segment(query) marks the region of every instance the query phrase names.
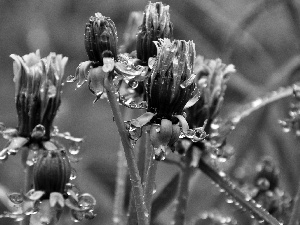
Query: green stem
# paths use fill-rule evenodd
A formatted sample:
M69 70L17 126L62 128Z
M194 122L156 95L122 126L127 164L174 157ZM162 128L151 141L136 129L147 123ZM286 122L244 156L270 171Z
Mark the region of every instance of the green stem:
M157 163L158 163L154 158L154 152L151 145L150 140L149 133L146 133L146 143L147 161L146 165L148 165L147 171L146 172L144 190L144 195L146 206L149 212L151 212L151 206L152 198L155 187L155 180L157 168Z
M267 222L268 224L275 225L282 225L278 220L271 215L257 203L252 199L249 197L244 195L226 176L224 172L220 171L217 171L210 166L203 158L201 158L199 164L199 169L204 173L211 179L222 189L235 201L241 206L247 210L255 217L259 220Z
M193 172L193 168L191 167L192 153L192 149L189 149L186 154L183 158L183 162L184 164L181 173L179 184L179 189L178 194L175 211L174 218L174 225L182 225L186 222L185 221L189 191L189 184L190 178Z
M288 225L292 225L299 224L300 218L300 183L299 181L298 189L297 193L294 199L294 203L292 212L290 220L288 224Z
M23 163L25 168L24 169L25 176L24 177L24 188L23 192L26 193L34 187L32 187L33 183L33 166L29 166L26 164L26 160L28 156L28 151L24 151L23 154L22 158L25 159L25 163ZM29 225L30 223L30 216L26 216L20 223L22 225Z
M107 95L113 114L115 123L116 123L121 140L124 150L127 161L133 193L137 212L138 222L139 225L145 225L149 224L149 213L146 207L143 194L143 190L135 156L132 146L129 139L127 130L126 130L117 99L115 95L115 92L112 80L112 74L109 74L109 78L105 80L105 87L107 91Z
M122 145L121 143L118 152L117 176L116 181L115 195L114 199L113 214L113 223L117 225L123 225L124 223L124 212L123 210L125 198L125 189L127 170L127 164Z

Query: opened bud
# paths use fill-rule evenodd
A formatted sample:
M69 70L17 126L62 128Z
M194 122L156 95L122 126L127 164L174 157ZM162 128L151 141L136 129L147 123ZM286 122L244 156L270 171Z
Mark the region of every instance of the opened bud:
M22 57L12 54L11 57L15 60L13 65L14 71L15 93L16 105L18 117L18 134L23 137L30 137L34 129L38 125L42 125L45 129L45 133L42 138L46 140L50 138L50 132L54 118L59 107L61 100L62 78L64 74L64 69L68 58L61 55L57 55L54 53L50 53L48 57L41 59L39 51L38 49L35 53L31 53Z

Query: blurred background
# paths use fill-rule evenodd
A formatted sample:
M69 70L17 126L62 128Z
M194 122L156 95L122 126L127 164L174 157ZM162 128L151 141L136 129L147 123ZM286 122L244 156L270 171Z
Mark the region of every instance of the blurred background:
M207 58L221 58L226 64L233 63L237 70L229 82L221 116L225 117L238 106L281 86L286 86L299 80L300 58L300 0L197 0L175 1L168 0L163 2L170 5L171 20L174 25L174 37L178 39L193 40L196 45L196 52ZM74 74L76 68L80 62L88 60L84 47L84 28L90 16L97 12L109 17L116 23L120 45L123 41L123 35L130 11L142 11L148 2L143 0L113 0L109 1L97 0L54 0L50 1L30 0L0 0L0 120L8 127L16 127L17 119L14 101L14 86L11 54L23 55L40 49L43 58L53 51L69 58L64 76ZM78 175L75 182L82 191L92 193L97 199L96 216L95 220L82 222L80 224L112 224L112 211L116 169L117 152L119 145L119 140L110 109L105 99L93 104L94 97L85 86L75 91L75 84L66 83L63 92L62 104L55 121L61 132L70 131L72 135L85 138L79 155L82 159L75 167ZM292 133L283 133L278 120L287 117L290 99L285 99L255 112L250 117L245 119L229 137L228 142L235 150L235 156L226 163L227 172L234 180L246 175L264 155L272 156L280 168L281 176L280 186L294 197L298 186L300 166L299 143ZM188 222L203 211L217 208L226 215L237 215L248 219L247 214L228 204L223 200L219 191L206 176L196 171L191 183L191 192L187 218ZM0 185L9 192L18 192L22 189L23 175L19 154L0 164ZM157 185L157 194L179 169L159 162L156 187ZM168 224L172 215L172 206L160 214L158 224ZM67 215L61 219L60 224L73 224ZM11 219L1 219L1 224L15 224ZM0 213L7 209L0 201ZM7 141L0 139L0 146L4 146ZM251 224L247 219L240 224Z

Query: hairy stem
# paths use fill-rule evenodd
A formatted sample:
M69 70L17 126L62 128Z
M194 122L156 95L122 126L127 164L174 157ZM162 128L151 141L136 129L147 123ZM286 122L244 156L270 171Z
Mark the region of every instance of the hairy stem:
M183 161L184 165L182 169L179 184L178 196L177 199L175 212L174 217L174 225L181 225L185 224L185 218L186 214L187 206L189 191L189 183L191 175L192 175L193 169L190 164L191 164L192 156L192 149L189 149L186 154L184 158L183 156Z
M145 225L149 224L149 214L144 201L143 190L135 156L132 145L131 146L130 140L128 136L128 132L126 130L117 99L115 95L115 92L112 80L113 74L109 74L109 78L105 82L105 87L107 91L107 95L113 114L115 123L116 123L121 140L124 149L125 155L127 162L132 188L133 193L137 212L138 224L141 225Z
M199 169L204 173L211 179L222 189L235 201L252 215L259 220L267 222L268 224L275 225L282 225L278 220L271 215L257 203L252 199L249 197L244 195L226 176L224 172L220 171L217 171L213 168L202 158L201 157L199 164Z

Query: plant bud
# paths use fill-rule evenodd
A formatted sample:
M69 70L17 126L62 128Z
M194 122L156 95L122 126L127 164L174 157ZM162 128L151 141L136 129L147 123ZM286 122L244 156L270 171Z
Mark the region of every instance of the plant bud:
M170 21L169 6L167 5L163 5L162 2L152 3L150 2L146 7L144 13L143 23L139 28L137 35L137 56L144 64L148 64L148 59L153 56L157 55L157 50L155 45L153 41L157 41L160 39L168 38L171 39L173 35L173 25Z
M62 78L64 74L64 69L68 58L61 55L57 55L54 53L50 53L48 57L41 59L39 51L38 49L35 53L31 53L22 57L14 54L9 56L15 60L13 67L14 71L15 93L16 105L18 117L18 134L23 137L30 137L34 129L37 125L41 125L45 128L45 132L42 138L47 140L50 139L50 131L52 127L52 123L55 117L57 111L60 105L61 100Z
M100 66L103 66L103 52L110 51L114 59L118 58L117 57L117 31L114 22L108 17L103 16L101 13L96 13L95 16L90 17L89 23L86 24L85 33L85 48L90 61L92 61Z
M34 170L33 174L34 178L34 184L35 190L45 191L44 198L49 198L51 192L58 192L64 195L65 187L66 183L68 183L70 178L71 172L71 168L69 160L65 152L61 151L53 150L44 150L39 156L37 162L34 166Z

